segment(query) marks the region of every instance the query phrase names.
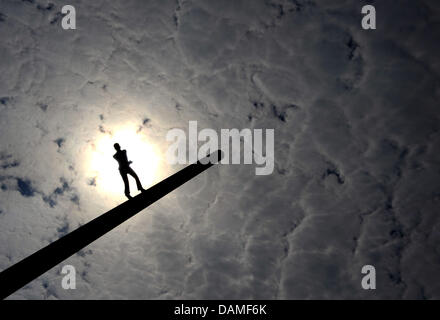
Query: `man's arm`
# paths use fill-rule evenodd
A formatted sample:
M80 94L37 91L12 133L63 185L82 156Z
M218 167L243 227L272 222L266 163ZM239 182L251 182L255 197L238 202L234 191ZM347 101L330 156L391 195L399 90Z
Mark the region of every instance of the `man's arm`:
M133 161L129 161L127 155L127 151L125 150L121 151L123 152L125 156L125 160L127 161L127 164L131 164L132 162Z

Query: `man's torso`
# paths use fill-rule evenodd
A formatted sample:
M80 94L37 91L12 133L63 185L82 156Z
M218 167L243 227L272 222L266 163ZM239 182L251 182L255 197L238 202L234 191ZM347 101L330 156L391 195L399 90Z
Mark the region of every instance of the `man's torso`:
M119 169L128 169L129 167L129 162L128 162L126 150L123 150L116 152L117 153L113 156L115 160L116 159L119 164Z

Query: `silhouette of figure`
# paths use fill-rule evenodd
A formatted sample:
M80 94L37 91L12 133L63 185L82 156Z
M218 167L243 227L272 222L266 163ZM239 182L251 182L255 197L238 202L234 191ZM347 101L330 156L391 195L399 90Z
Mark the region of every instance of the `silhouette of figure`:
M121 150L120 144L116 143L113 145L117 152L115 153L113 157L119 164L119 171L123 180L125 187L125 194L129 200L131 198L128 177L129 173L136 181L137 189L143 192L146 190L142 186L140 181L137 175L134 170L129 165L133 162L127 160L127 154L126 150Z

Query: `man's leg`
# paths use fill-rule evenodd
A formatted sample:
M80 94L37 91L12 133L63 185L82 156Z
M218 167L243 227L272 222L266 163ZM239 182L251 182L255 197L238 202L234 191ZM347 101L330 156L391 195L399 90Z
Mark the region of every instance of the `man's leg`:
M125 188L124 192L127 197L127 198L131 199L130 193L129 184L127 173L126 171L121 171L120 169L120 173L124 183Z
M129 168L127 172L129 174L135 179L137 187L138 190L143 191L144 189L141 184L140 180L135 172L132 168Z

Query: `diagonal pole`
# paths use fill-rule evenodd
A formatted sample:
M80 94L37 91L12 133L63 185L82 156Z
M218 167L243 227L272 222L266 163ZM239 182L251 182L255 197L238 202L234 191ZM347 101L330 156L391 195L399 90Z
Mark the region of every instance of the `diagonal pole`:
M50 244L15 264L0 273L0 299L4 299L28 283L52 268L119 225L169 193L209 168L216 163L212 163L207 159L217 159L218 162L223 156L222 151L217 151L193 164L190 165L167 178L130 200L125 202L87 223Z

